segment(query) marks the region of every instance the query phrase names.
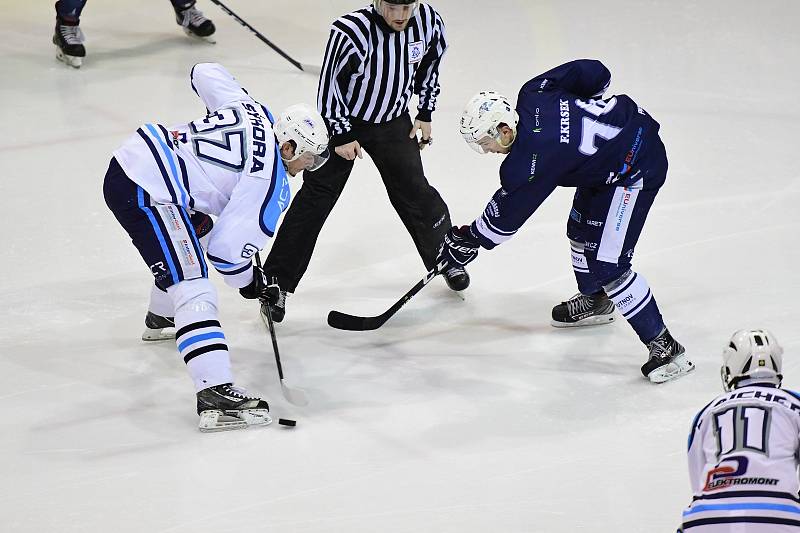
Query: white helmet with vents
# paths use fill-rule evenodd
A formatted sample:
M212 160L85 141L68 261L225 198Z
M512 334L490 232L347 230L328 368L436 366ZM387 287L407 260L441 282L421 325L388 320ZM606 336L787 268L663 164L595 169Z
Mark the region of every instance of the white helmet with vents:
M461 116L460 125L460 132L471 148L479 153L486 153L478 143L482 139L488 136L499 142L501 138L498 126L503 123L513 130L515 137L519 116L507 97L493 91L482 91L472 97L466 106Z
M772 333L764 329L755 329L751 330L739 330L734 333L723 353L723 364L721 368L721 376L724 389L730 391L737 387L740 382L747 380L770 383L780 386L782 379L782 359L783 349L779 344Z
M289 161L293 161L303 157L311 159L313 156L313 162L305 168L309 170L315 170L319 168L328 160L329 154L328 145L329 137L326 125L321 115L313 108L305 104L295 104L284 110L274 124L272 128L281 147L285 142L292 142L295 149L294 156Z

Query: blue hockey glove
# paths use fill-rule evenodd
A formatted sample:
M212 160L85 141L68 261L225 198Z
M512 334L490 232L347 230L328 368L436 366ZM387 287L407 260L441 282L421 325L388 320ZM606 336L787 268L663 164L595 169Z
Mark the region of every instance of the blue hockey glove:
M451 266L465 266L477 257L479 248L479 243L472 234L469 226L458 227L454 226L445 235L443 241L439 261L444 260Z

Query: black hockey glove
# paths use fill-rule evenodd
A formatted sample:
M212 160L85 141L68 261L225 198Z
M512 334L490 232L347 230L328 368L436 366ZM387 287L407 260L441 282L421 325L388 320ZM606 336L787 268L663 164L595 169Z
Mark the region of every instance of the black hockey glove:
M208 234L213 228L213 221L209 215L195 210L190 216L190 220L194 228L197 237L201 238Z
M263 271L259 267L254 265L253 268L253 279L249 285L239 289L240 295L246 299L259 299L262 303L266 303L274 306L277 302L280 294L280 287L276 284L267 284Z
M451 266L465 266L477 257L479 248L479 243L470 230L470 226L464 226L460 227L453 226L446 234L443 239L442 248L438 262L445 261Z

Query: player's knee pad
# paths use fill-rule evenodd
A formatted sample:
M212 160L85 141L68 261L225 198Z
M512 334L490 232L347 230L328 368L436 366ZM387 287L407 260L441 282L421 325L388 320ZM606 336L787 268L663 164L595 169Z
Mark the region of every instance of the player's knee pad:
M645 307L652 299L652 292L647 282L644 277L629 269L620 276L609 282L603 284L603 288L608 296L614 303L617 309L625 318L629 320Z
M207 317L216 317L218 310L218 302L216 290L208 278L196 278L198 279L184 280L168 288L168 292L173 301L177 325L179 315L183 313L190 313Z

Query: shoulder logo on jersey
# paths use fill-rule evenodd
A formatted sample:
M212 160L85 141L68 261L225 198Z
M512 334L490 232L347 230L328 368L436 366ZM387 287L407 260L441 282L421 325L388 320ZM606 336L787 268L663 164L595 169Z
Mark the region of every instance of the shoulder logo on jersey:
M248 243L242 248L241 256L246 259L249 259L258 252L258 248L254 245Z
M421 61L424 54L424 45L423 41L417 41L409 44L408 47L408 62L412 64L417 63Z

